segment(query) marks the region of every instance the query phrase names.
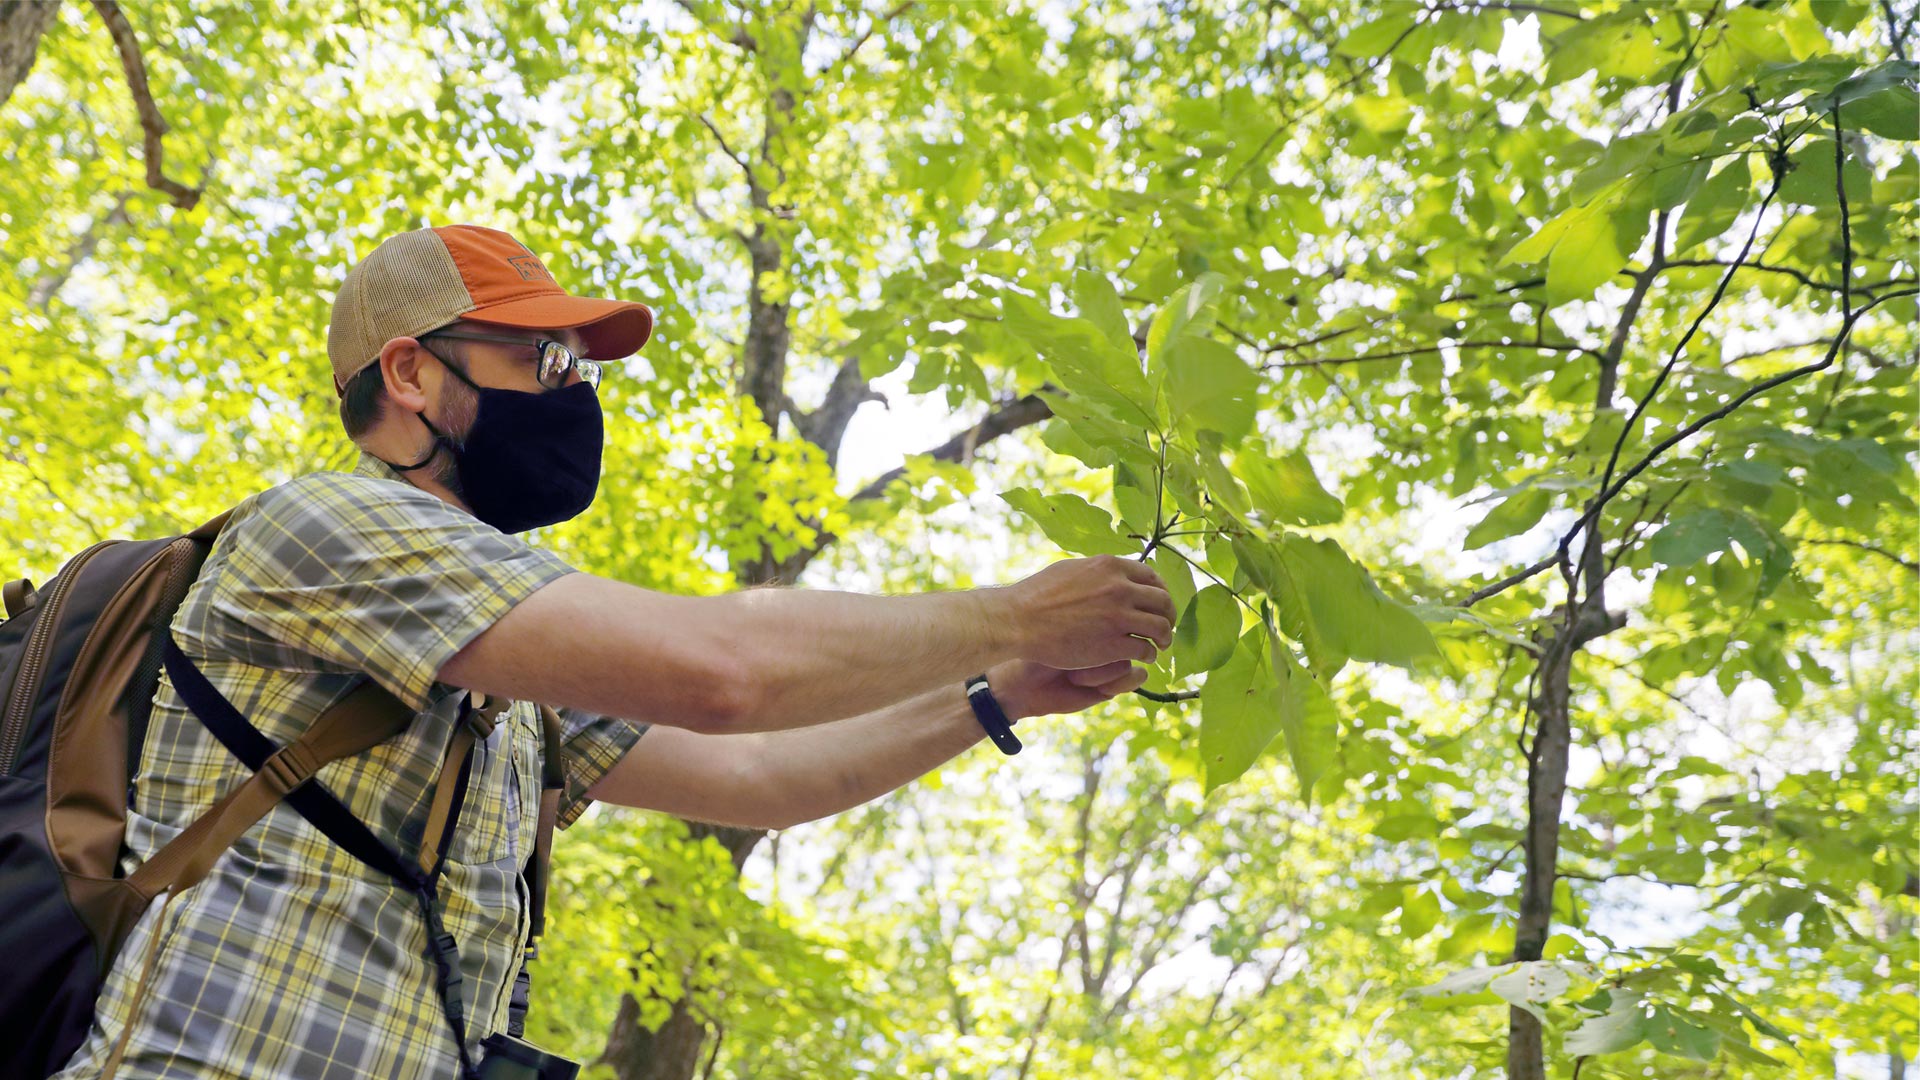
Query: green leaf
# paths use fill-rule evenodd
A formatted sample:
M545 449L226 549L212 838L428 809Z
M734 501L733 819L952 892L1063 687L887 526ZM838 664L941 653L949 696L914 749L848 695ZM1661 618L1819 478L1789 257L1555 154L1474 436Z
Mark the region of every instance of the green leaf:
M1132 352L1137 351L1121 300L1111 284L1104 274L1088 270L1078 270L1074 277L1074 299L1083 317L1087 319L1117 348Z
M1204 273L1192 283L1177 290L1157 312L1150 325L1147 340L1150 367L1164 371L1166 346L1186 334L1204 335L1213 325L1212 306L1224 288L1225 277L1217 273Z
M1064 319L1053 315L1037 299L1014 293L1002 295L1003 319L1006 328L1020 337L1044 359L1057 375L1060 385L1069 393L1104 407L1125 423L1146 428L1157 428L1152 393L1134 350L1116 346L1087 318Z
M1156 521L1156 509L1154 502L1156 487L1152 470L1117 462L1113 468L1112 486L1114 501L1120 513L1120 521L1127 531L1151 535Z
M1176 610L1183 610L1195 593L1194 583L1191 568L1183 557L1163 546L1157 547L1150 557L1150 562L1167 588Z
M1427 935L1439 921L1443 913L1438 898L1430 892L1412 885L1405 887L1399 922L1402 934L1408 940L1417 940Z
M1721 508L1710 508L1690 512L1667 523L1649 542L1649 554L1657 561L1669 566L1689 565L1736 542L1754 558L1764 558L1786 546L1771 531L1746 514Z
M1351 657L1335 643L1315 619L1304 583L1297 581L1284 564L1277 546L1237 537L1228 547L1239 565L1248 568L1248 578L1273 600L1282 632L1304 647L1309 669L1321 679L1331 679Z
M1868 14L1869 6L1866 0L1809 0L1809 5L1812 13L1822 26L1844 33L1851 31Z
M1751 175L1744 158L1734 158L1706 181L1687 203L1675 238L1674 254L1678 255L1706 240L1720 236L1730 227L1747 204L1750 195Z
M1611 992L1611 1003L1606 1014L1585 1019L1580 1026L1568 1035L1564 1045L1565 1052L1576 1057L1613 1053L1631 1048L1645 1039L1650 1025L1647 1010L1638 996L1615 990Z
M1342 501L1322 487L1304 450L1296 450L1280 458L1252 452L1239 454L1235 460L1235 470L1245 482L1252 497L1254 509L1260 510L1270 522L1303 525L1333 524L1341 520L1346 510Z
M1304 802L1311 804L1315 784L1337 757L1338 721L1332 702L1321 683L1299 664L1284 641L1274 636L1271 642L1271 657L1277 683L1275 701L1288 754Z
M1539 522L1552 505L1552 493L1546 490L1530 486L1500 501L1484 518L1469 530L1464 545L1468 551L1526 532Z
M1792 62L1795 58L1781 32L1775 13L1761 11L1750 7L1740 7L1726 12L1724 16L1725 27L1724 31L1727 41L1761 62L1784 63Z
M1246 515L1253 505L1245 486L1222 459L1222 435L1211 430L1201 430L1198 435L1199 451L1190 455L1175 452L1168 460L1169 477L1179 477L1181 484L1191 490L1202 490L1211 501L1213 512L1223 511L1235 518Z
M1072 454L1094 467L1105 467L1119 460L1147 469L1158 468L1158 457L1148 444L1146 430L1124 422L1104 407L1075 396L1043 390L1037 392L1053 413L1057 422L1067 425L1087 447L1099 452L1100 460L1094 460L1079 453Z
M1411 667L1418 658L1438 651L1428 629L1412 611L1386 596L1365 570L1351 561L1341 547L1331 539L1312 540L1288 534L1279 546L1280 563L1288 579L1304 600L1307 613L1318 634L1341 654L1358 659Z
M1090 442L1064 418L1056 417L1043 426L1041 436L1041 443L1056 453L1075 458L1094 468L1104 468L1116 464L1120 456L1112 446L1097 446Z
M1859 128L1890 139L1905 141L1920 141L1920 95L1909 86L1894 86L1842 106L1841 121L1843 129Z
M1335 51L1342 55L1358 58L1371 58L1387 54L1415 25L1415 16L1410 13L1396 13L1383 16L1358 26L1347 34L1336 47Z
M1793 166L1781 184L1778 198L1783 202L1838 210L1838 194L1835 182L1835 145L1833 139L1819 139L1805 145L1792 156ZM1869 197L1872 180L1869 171L1850 154L1845 157L1844 171L1846 191L1851 210L1859 210Z
M1611 279L1628 262L1632 247L1624 241L1617 226L1616 216L1596 209L1573 221L1554 246L1548 262L1547 281L1548 303L1557 305L1591 296L1597 287Z
M1196 593L1186 605L1175 629L1172 648L1177 671L1183 676L1211 671L1228 661L1239 638L1242 620L1238 603L1224 586L1212 583Z
M1030 488L1014 488L1001 493L1001 497L1014 508L1032 518L1050 540L1067 551L1082 555L1103 554L1126 555L1136 553L1141 545L1115 532L1111 516L1104 510L1092 505L1077 495L1066 493L1046 496Z
M1647 1039L1653 1047L1661 1052L1700 1061L1712 1060L1720 1042L1719 1034L1710 1028L1695 1025L1683 1015L1664 1008L1657 1008L1648 1024Z
M1278 732L1281 720L1273 700L1273 671L1261 659L1266 631L1258 624L1242 637L1226 664L1211 673L1200 693L1201 719L1199 742L1207 794L1244 774Z
M1702 158L1697 160L1687 160L1665 163L1656 169L1651 178L1652 207L1656 210L1669 210L1687 201L1701 186L1708 176L1713 164L1711 159Z
M1503 267L1517 263L1536 263L1547 257L1559 241L1577 221L1585 217L1589 212L1586 207L1574 207L1545 222L1531 235L1513 246L1500 261L1499 266Z
M1548 961L1531 961L1518 964L1513 970L1494 979L1488 985L1488 989L1511 1005L1533 1014L1544 1023L1547 1016L1541 1006L1565 993L1572 983L1569 976L1558 964Z
M1182 430L1218 432L1228 446L1239 443L1252 430L1259 382L1257 374L1231 347L1210 339L1184 334L1166 345L1168 399L1171 413Z

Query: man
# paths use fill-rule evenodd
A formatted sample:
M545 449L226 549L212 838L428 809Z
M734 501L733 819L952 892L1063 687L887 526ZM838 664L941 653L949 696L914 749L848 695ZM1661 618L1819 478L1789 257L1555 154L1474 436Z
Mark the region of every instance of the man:
M560 820L570 824L592 799L740 826L779 828L842 811L899 787L982 740L962 680L981 671L1011 718L1076 711L1141 685L1144 662L1169 644L1174 613L1162 582L1144 565L1110 557L1061 561L1012 586L905 597L764 588L715 597L670 596L579 572L511 534L573 517L590 504L600 470L599 362L631 355L651 334L652 314L641 304L568 296L528 250L500 231L458 225L393 236L350 270L334 305L328 343L344 425L364 453L354 474L314 473L257 495L238 506L171 627L176 642L239 709L274 742L285 743L365 674L417 711L408 729L364 756L326 766L318 778L392 848L419 850L433 787L468 690L513 702L474 751L440 894L446 925L458 941L469 1048L502 1025L528 927L519 872L531 848L541 774L537 702L562 709L567 787ZM459 1061L434 986L422 919L408 894L337 847L282 804L230 849L196 888L154 902L128 940L102 993L93 1032L59 1077L447 1078ZM129 816L131 859L148 857L247 773L161 682Z

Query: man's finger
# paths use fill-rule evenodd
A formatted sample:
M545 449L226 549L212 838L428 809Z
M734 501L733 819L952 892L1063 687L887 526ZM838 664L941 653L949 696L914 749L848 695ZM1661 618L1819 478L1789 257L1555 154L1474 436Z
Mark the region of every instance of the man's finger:
M1128 673L1132 667L1131 660L1120 660L1090 668L1069 670L1066 674L1069 682L1079 686L1093 688L1098 687Z
M1101 693L1109 698L1137 689L1145 683L1149 674L1146 668L1134 668L1133 671L1096 688Z

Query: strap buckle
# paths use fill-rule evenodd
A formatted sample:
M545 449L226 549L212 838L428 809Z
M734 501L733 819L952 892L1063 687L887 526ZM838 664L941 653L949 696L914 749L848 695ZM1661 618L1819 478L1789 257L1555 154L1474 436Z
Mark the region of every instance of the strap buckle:
M263 775L270 790L277 796L283 797L312 778L317 770L318 765L306 747L296 742L287 745L276 751L265 760L258 771Z
M510 699L495 697L473 690L464 703L463 720L479 739L485 740L497 726L501 715L511 708L514 702Z

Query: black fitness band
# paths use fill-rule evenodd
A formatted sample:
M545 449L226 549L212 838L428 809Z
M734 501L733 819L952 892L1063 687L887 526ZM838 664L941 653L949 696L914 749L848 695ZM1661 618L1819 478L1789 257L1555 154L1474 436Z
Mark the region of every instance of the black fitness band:
M1011 722L989 687L986 674L982 673L967 680L965 686L969 703L976 717L993 743L1003 754L1010 755L1019 754L1023 745L1011 730Z

